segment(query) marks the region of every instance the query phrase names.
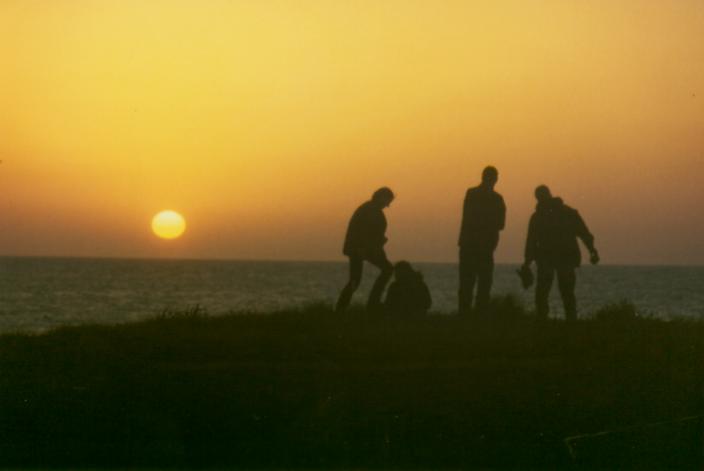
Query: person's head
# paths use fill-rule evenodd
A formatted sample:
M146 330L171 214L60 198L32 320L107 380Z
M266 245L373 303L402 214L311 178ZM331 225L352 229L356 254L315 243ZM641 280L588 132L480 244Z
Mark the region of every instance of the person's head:
M535 188L535 196L538 202L541 203L549 201L552 197L552 195L550 189L545 185L541 185Z
M398 261L394 266L394 275L397 281L401 281L406 280L414 276L416 272L412 267L410 263L406 261Z
M393 192L387 187L382 187L375 191L372 197L372 201L374 202L382 208L388 207L393 200L394 196Z
M486 186L493 187L498 180L498 171L495 167L491 166L486 166L482 172L482 184Z

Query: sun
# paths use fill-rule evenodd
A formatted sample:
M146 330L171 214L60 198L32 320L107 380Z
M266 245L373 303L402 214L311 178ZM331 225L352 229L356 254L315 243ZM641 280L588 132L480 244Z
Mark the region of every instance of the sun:
M184 232L186 228L186 223L184 217L177 212L170 210L164 210L155 215L152 220L151 226L154 233L159 237L165 239L174 239L180 237Z

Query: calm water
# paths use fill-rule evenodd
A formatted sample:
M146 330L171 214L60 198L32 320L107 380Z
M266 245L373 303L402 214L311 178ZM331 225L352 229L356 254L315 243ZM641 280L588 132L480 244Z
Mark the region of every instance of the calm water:
M109 323L133 321L156 315L166 308L182 309L199 304L213 314L245 310L261 312L318 302L333 303L346 280L347 267L344 263L326 262L171 261L38 258L0 258L0 332L25 331L41 331L61 325L88 323ZM704 267L583 266L578 273L578 295L580 315L584 316L601 306L624 299L632 301L640 311L660 317L684 316L704 319ZM419 264L433 295L433 310L450 312L456 309L457 267L453 264ZM494 294L513 293L532 307L532 292L522 291L513 265L500 265L495 272ZM365 267L363 284L352 302L364 302L376 272L373 267ZM563 315L555 285L551 298L553 315Z

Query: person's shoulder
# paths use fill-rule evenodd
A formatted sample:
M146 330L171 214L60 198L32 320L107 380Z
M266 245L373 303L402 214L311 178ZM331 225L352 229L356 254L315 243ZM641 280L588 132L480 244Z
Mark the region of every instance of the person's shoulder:
M578 210L568 205L563 203L562 206L562 210L566 213L572 215L579 215L579 214Z
M356 208L351 217L353 221L358 221L363 220L368 218L370 213L370 209L369 202L365 202Z
M374 208L372 204L372 201L366 201L359 206L356 211L358 213L365 213L370 212L374 210Z
M570 206L563 204L561 208L561 216L565 221L570 221L575 224L578 224L581 219L582 219L580 214L578 210Z

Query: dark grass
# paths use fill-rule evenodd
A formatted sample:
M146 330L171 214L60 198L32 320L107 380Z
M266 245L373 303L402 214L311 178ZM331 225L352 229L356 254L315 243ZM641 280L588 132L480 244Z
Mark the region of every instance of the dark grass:
M510 298L495 299L488 319L473 320L438 314L422 318L390 318L369 315L358 309L340 317L323 305L268 315L235 315L211 317L199 310L167 314L135 324L62 328L43 335L7 335L0 338L0 466L11 467L140 467L353 468L457 467L562 468L577 464L628 467L702 467L702 424L696 417L704 413L704 323L640 318L628 303L602 309L589 320L568 324L558 321L537 323ZM565 439L605 431L612 433L573 439L567 447Z

